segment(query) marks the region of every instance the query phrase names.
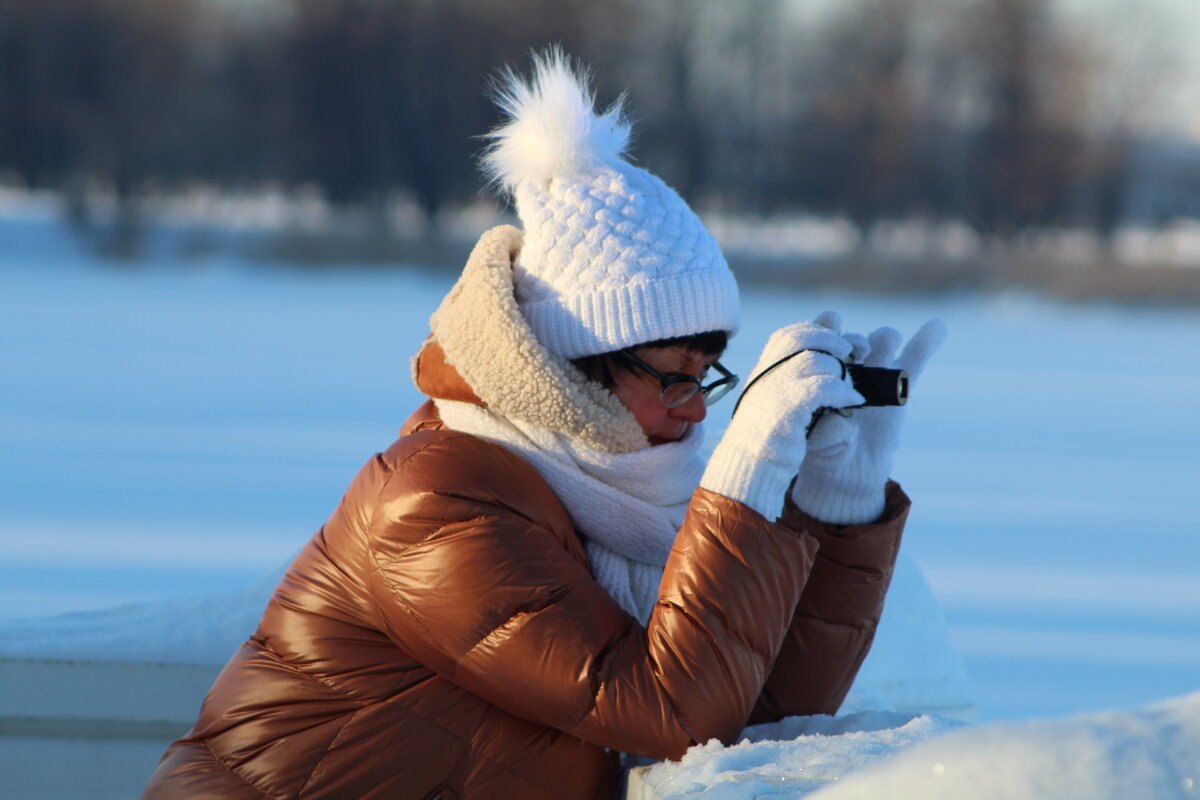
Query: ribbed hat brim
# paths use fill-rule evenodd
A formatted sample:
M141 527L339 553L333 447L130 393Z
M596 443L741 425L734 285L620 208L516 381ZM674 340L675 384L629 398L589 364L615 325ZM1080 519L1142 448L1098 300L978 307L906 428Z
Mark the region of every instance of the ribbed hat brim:
M569 359L619 350L652 341L715 331L736 332L739 325L738 291L734 277L722 261L718 268L700 270L692 274L674 275L668 280L652 280L523 303L521 311L540 342L555 355Z

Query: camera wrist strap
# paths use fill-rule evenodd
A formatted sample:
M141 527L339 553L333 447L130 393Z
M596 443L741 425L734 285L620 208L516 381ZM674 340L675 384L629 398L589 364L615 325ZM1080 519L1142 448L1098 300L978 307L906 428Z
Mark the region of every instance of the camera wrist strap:
M747 384L736 401L731 417L736 414L741 403L752 386L771 371L798 355L809 352L827 355L837 360L842 370L841 378L845 380L847 372L845 363L831 352L816 348L803 348L783 357L770 365L753 377ZM817 417L814 414L814 422Z

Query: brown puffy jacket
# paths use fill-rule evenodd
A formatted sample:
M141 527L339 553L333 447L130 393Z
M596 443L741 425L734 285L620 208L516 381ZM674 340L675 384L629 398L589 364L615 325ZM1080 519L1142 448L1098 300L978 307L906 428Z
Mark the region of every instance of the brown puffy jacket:
M494 443L442 428L429 402L406 423L401 438L362 467L334 514L299 554L269 602L256 633L234 654L209 691L194 729L168 749L146 790L145 798L612 798L620 778L616 750L667 759L713 737L730 743L747 723L836 710L868 649L881 609L909 502L893 483L881 523L844 528L825 525L789 506L778 523L718 494L698 488L666 566L658 604L646 629L625 613L591 577L583 547L562 504L532 466ZM426 348L420 384L429 395L463 398L472 394L432 348Z

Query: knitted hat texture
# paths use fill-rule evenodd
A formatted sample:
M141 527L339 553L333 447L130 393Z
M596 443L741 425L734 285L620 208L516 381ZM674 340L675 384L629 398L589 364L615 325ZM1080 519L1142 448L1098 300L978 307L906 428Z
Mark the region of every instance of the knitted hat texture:
M541 344L554 355L569 359L617 350L651 341L713 331L735 332L739 321L737 285L715 240L680 196L654 175L627 162L623 156L631 132L623 113L624 96L605 112L597 114L587 74L573 67L560 50L552 49L534 59L534 74L528 84L509 71L498 93L498 103L509 120L487 136L493 141L483 157L484 172L513 197L526 237L513 274L519 308Z

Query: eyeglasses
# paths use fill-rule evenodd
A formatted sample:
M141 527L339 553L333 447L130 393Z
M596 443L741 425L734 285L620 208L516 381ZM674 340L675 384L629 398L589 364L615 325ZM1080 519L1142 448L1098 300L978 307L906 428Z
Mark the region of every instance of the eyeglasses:
M660 382L661 390L660 397L666 408L675 408L689 401L698 392L703 396L705 405L712 405L723 397L737 385L739 378L714 360L711 365L722 377L706 385L702 384L701 379L690 374L675 372L660 372L625 349L617 353L629 363L639 368Z

